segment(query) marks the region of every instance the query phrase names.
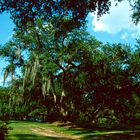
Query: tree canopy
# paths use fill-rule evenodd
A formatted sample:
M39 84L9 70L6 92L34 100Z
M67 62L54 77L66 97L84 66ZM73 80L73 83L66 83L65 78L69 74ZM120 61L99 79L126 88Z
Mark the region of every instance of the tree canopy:
M12 74L16 75L15 71L17 67L20 67L22 75L12 81L10 93L9 91L11 109L10 110L11 116L18 116L19 118L25 116L39 116L40 113L45 115L48 121L61 120L63 121L68 120L74 122L91 123L91 122L97 125L111 125L120 123L132 123L132 117L136 118L139 113L139 103L140 85L139 81L140 77L139 73L140 69L139 52L139 48L132 52L130 46L121 44L104 44L97 40L86 32L84 29L76 29L69 33L63 38L55 39L55 29L51 25L44 27L40 26L36 27L30 27L30 33L19 31L14 33L12 40L7 43L3 46L1 46L1 56L8 58L9 64L5 70L6 74ZM36 31L39 31L39 41L36 37ZM27 51L28 57L24 57L25 53ZM14 53L9 53L9 49ZM20 53L18 53L20 48ZM12 67L13 69L8 69ZM126 122L126 117L128 121Z
M140 0L133 0L132 3L134 4L131 4L133 11L134 11L132 17L135 24L138 24L140 21Z
M89 12L96 12L98 16L99 17L104 14L108 12L111 5L111 1L109 0L83 0L85 1L79 0L40 0L36 1L32 0L21 1L13 0L7 1L1 0L0 3L0 13L4 12L5 11L10 13L11 17L16 25L19 27L25 26L29 22L36 24L36 20L39 18L43 20L45 24L53 18L54 20L55 18L55 22L52 22L52 24L55 24L57 28L61 28L59 27L62 26L66 28L66 26L70 28L78 27L85 23L85 20ZM132 15L134 23L138 24L139 22L140 12L139 14L140 1L138 0L129 0L131 6L133 11L133 15ZM122 0L116 0L116 4L118 2L124 1Z
M9 75L12 79L8 89L9 93L3 93L9 96L0 96L0 98L4 98L5 102L1 103L6 105L3 109L4 114L9 115L9 118L15 118L22 119L25 117L39 117L49 121L61 120L62 121L71 121L77 123L85 123L102 126L111 126L121 124L132 124L135 120L140 119L140 107L139 103L140 99L140 48L139 50L140 41L137 42L137 49L133 50L132 51L131 46L119 43L117 44L102 43L86 32L85 21L86 17L89 12L97 12L98 16L108 12L110 4L110 0L99 0L95 1L91 0L82 1L78 0L57 0L20 1L14 0L10 1L0 1L0 12L9 11L11 16L17 27L11 39L5 44L0 46L0 56L6 59L8 63L4 70L4 82ZM15 70L21 69L20 73Z
M6 11L10 13L13 20L17 27L25 26L28 23L26 22L31 22L35 24L35 22L38 18L42 19L47 25L47 22L53 19L55 19L55 22L52 22L52 24L55 24L56 28L60 28L62 29L63 27L68 28L73 28L73 26L76 26L77 27L83 24L84 21L85 23L85 17L86 19L88 13L97 11L98 16L100 16L105 13L108 12L110 5L111 4L109 0L83 0L85 1L79 0L40 0L36 1L32 0L20 1L15 0L7 1L2 1L4 0L0 1L0 13ZM62 28L60 27L63 26Z

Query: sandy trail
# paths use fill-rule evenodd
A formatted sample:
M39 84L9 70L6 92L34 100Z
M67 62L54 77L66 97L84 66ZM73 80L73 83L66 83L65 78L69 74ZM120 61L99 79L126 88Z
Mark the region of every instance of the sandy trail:
M56 138L58 138L60 140L80 140L80 136L70 135L69 134L67 135L61 132L59 133L60 132L55 132L54 130L41 127L35 127L31 129L34 133L39 134L45 136Z

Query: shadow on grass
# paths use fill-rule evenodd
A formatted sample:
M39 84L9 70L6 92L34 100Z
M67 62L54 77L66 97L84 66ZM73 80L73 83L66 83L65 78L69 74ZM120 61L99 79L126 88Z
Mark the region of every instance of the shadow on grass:
M93 133L91 135L90 133L86 135L81 139L84 140L140 140L140 131L138 130L136 130L134 131L123 132L119 131L121 132L117 131L119 132L115 131L100 132Z
M130 126L126 127L120 127L120 126L112 128L100 127L96 127L92 125L91 126L85 125L77 125L70 123L66 123L68 124L62 124L58 126L62 127L66 127L70 129L69 130L75 132L75 133L73 134L78 135L82 137L81 140L140 140L140 127L135 128ZM79 132L74 130L78 128L81 128L77 130L79 130Z
M89 124L77 124L69 122L67 123L58 124L58 126L62 127L75 128L81 128L81 130L90 130L88 131L93 130L107 131L116 130L130 130L139 129L140 131L140 124L135 126L137 126L137 128L136 128L133 126L125 125L127 126L121 126L109 127L111 128L107 127L103 127L95 126L92 124L87 123Z
M12 135L10 136L14 137L15 140L71 140L73 139L68 139L63 137L59 137L47 136L40 136L29 134L15 134L17 135ZM13 140L13 138L10 138L10 137L5 140Z

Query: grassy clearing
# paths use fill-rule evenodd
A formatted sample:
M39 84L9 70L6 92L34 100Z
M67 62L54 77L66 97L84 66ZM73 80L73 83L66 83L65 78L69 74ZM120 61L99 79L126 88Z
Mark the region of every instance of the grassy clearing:
M51 123L53 124L45 123L34 122L22 121L10 121L9 127L10 126L14 129L9 131L9 134L6 140L48 140L69 140L75 139L86 140L140 140L140 132L138 129L134 131L126 130L115 130L99 129L89 130L76 127L73 125L69 124ZM37 130L38 131L33 131L33 130Z
M13 129L9 131L9 134L6 140L21 140L19 139L26 140L47 140L45 139L50 140L48 139L53 140L61 139L60 138L60 136L59 137L55 136L56 137L50 136L44 136L41 134L36 132L36 134L33 130L33 129L40 128L45 130L45 129L54 131L56 134L60 135L60 133L62 136L61 140L62 139L66 138L62 135L63 134L64 134L70 137L76 133L82 132L75 129L71 129L63 127L59 127L55 124L43 123L36 122L20 121L10 121L10 122L9 126L13 128Z

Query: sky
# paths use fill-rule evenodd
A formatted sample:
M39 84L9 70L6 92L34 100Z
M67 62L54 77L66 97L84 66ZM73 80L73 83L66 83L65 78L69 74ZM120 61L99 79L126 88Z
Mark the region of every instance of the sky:
M104 42L116 43L119 42L132 45L133 46L136 42L136 37L137 39L140 35L140 25L134 25L134 24L131 17L133 12L130 6L128 1L123 1L116 6L115 7L116 3L112 0L111 1L111 3L110 14L106 14L99 18L99 21L98 19L96 15L97 14L91 13L88 16L88 22L89 20L88 27L88 31L98 39Z
M2 13L4 14L0 14L0 45L4 44L5 43L9 40L11 36L13 31L14 25L11 19L10 20L10 15L6 13ZM3 69L6 65L6 62L0 57L0 84L1 86L3 82L3 78L2 73Z
M140 36L140 25L137 25L137 26L133 24L131 16L132 15L132 11L128 1L124 1L118 4L118 6L115 6L115 2L112 0L111 0L111 4L110 13L104 15L98 19L96 15L96 13L90 13L87 18L88 22L87 25L88 29L87 27L88 32L94 36L99 40L105 43L107 42L112 43L119 43L119 42L133 46L136 44L136 38L139 38ZM4 13L0 15L0 44L4 44L5 42L9 40L13 32L14 25L11 19L10 20L10 15L6 13ZM3 80L2 73L3 66L4 67L5 67L7 63L0 58L0 86Z

